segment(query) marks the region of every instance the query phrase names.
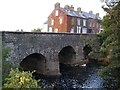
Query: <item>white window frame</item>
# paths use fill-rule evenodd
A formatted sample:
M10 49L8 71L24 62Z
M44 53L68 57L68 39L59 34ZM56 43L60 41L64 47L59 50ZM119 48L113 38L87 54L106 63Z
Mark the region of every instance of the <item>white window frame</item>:
M83 19L83 26L86 26L86 21L87 20Z
M79 27L79 33L81 33L81 27Z
M70 33L74 33L74 27L72 27Z
M55 16L58 16L58 10L55 11Z
M77 33L81 33L81 27L79 26L77 26Z
M79 27L77 25L77 33L79 33Z
M58 32L58 28L55 28L55 32L57 33Z
M89 23L89 27L92 27L92 23Z
M77 18L77 25L80 25L80 18Z
M63 21L61 16L59 19L60 24L62 24Z
M53 27L54 23L54 20L52 18L51 20L51 24Z
M49 32L52 32L52 27L49 27Z
M82 28L82 33L85 34L87 33L87 28ZM85 30L86 30L86 31L85 32Z

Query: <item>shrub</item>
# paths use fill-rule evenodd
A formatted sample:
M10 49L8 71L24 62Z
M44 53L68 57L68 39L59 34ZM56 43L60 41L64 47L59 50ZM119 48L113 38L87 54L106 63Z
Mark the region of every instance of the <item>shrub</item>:
M26 72L22 71L22 72L18 70L18 68L14 70L12 68L9 74L8 78L6 78L6 83L4 84L4 88L15 88L13 89L18 88L39 88L39 90L40 90L40 87L38 85L38 81L32 78L32 73L30 72Z
M2 46L2 54L0 59L2 59L2 86L6 81L5 80L6 76L7 78L10 71L10 68L14 68L14 66L8 61L5 59L7 58L10 51L11 51L10 48L5 48L7 47Z

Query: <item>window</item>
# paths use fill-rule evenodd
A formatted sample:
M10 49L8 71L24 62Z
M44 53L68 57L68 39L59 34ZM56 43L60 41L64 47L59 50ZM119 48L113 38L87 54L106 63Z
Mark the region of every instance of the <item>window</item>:
M55 16L58 16L58 10L55 11Z
M89 27L92 27L92 23L89 23Z
M87 33L87 28L82 28L82 33Z
M81 27L79 27L79 33L81 33Z
M93 23L93 27L95 27L95 23Z
M83 26L86 26L86 20L83 20Z
M49 27L49 32L52 32L52 27Z
M77 33L81 33L81 27L77 26Z
M54 20L52 18L51 20L51 24L53 27L54 23Z
M71 24L74 25L75 23L75 19L76 18L72 17Z
M74 27L72 27L70 33L74 33Z
M80 19L78 17L77 21L77 25L80 25Z
M97 26L99 29L99 24L97 22Z
M57 29L56 27L55 32L58 32L58 28Z
M62 17L60 17L59 20L60 24L62 24Z

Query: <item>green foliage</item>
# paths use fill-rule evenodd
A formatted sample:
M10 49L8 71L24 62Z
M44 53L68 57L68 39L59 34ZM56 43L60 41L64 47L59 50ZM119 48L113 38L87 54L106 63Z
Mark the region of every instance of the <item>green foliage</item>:
M103 68L99 71L99 75L105 80L105 84L107 84L107 87L116 87L117 90L120 84L120 0L115 7L109 8L105 9L107 8L103 8L108 11L107 12L108 14L104 17L102 22L103 24L104 32L102 32L99 36L99 40L101 40L101 46L100 50L101 54L101 58L105 58L103 60L104 62L108 62L108 66L107 66Z
M32 30L32 32L41 32L42 29L41 28L37 28L37 29Z
M101 48L100 50L103 57L104 55L104 58L107 58L105 60L109 61L113 59L116 52L115 50L117 50L120 44L119 42L120 40L120 35L119 37L120 31L120 21L119 23L120 19L120 13L118 15L118 11L119 13L120 11L120 1L117 6L112 8L111 10L110 8L111 13L110 11L109 14L104 17L102 23L104 28L104 32L102 32L99 36L100 41L101 39ZM118 52L117 53L118 55Z
M110 88L108 89L113 88L115 89L113 90L117 90L119 88L120 82L120 62L118 62L117 60L111 63L107 66L101 69L98 73L98 75L102 77L104 80L104 84L105 88Z
M100 54L99 53L100 44L97 38L96 37L98 36L94 35L88 36L90 35L86 36L88 35L84 36L81 35L80 37L83 41L84 39L85 45L89 45L91 47L90 51L88 55L88 58L97 60L98 59Z
M0 32L0 90L2 86L2 36Z
M8 61L6 61L7 56L11 50L9 49L11 48L8 48L2 47L2 84L6 83L5 82L5 78L8 77L8 74L10 70L10 68L13 68L13 65Z
M39 90L40 90L40 87L38 85L38 81L32 78L32 73L30 72L26 72L22 71L22 72L18 70L18 68L14 70L12 68L11 70L8 78L6 78L7 82L4 84L4 88L14 88L12 89L17 88L39 88Z

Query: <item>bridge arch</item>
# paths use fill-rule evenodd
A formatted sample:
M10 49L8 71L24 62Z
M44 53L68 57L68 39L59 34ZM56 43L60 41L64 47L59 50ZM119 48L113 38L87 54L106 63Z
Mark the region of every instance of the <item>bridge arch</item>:
M23 59L20 63L20 67L24 69L23 70L33 71L34 69L37 73L44 74L46 71L46 60L45 56L41 55L43 54L38 53L34 53L32 54L31 54Z
M83 51L84 59L88 59L88 54L92 51L92 47L88 44L87 44L83 47Z
M59 63L66 64L71 64L76 58L76 53L72 46L67 46L63 48L62 48L58 55L59 61Z

